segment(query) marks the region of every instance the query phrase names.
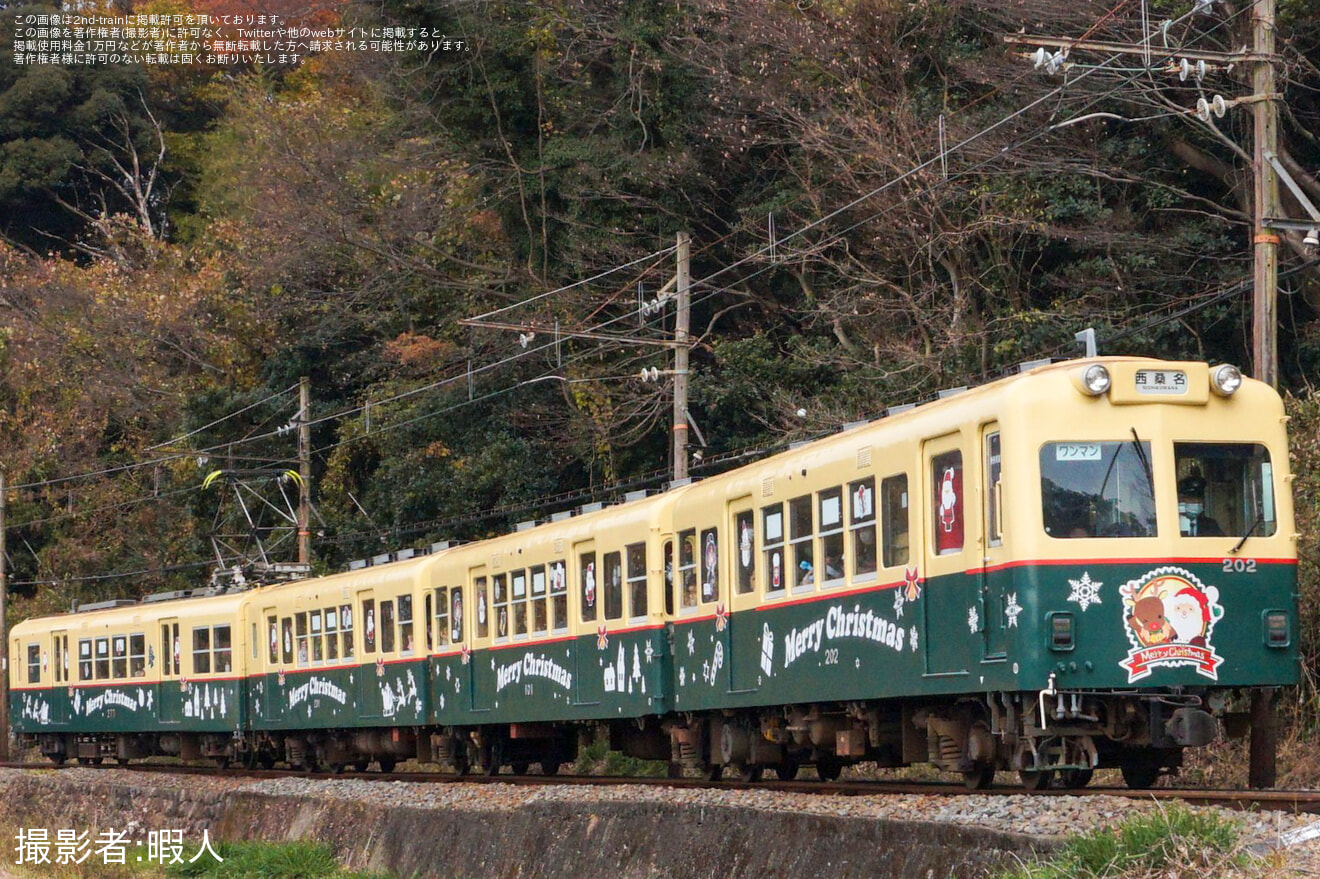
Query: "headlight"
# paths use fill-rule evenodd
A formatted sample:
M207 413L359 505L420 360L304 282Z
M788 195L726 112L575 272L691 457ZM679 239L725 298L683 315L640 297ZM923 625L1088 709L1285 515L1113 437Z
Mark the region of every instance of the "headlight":
M1082 378L1083 387L1086 393L1096 396L1103 394L1110 388L1111 382L1110 372L1101 364L1093 364L1085 369Z
M1211 386L1215 393L1221 396L1228 397L1235 393L1240 387L1242 383L1242 375L1239 369L1233 365L1225 364L1214 368L1211 373Z

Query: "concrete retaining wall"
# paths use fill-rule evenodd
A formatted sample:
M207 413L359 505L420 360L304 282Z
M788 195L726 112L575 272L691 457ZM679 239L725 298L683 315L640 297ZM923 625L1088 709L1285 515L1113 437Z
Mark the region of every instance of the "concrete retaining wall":
M4 815L14 827L61 828L135 830L139 840L151 829L183 829L189 839L200 838L203 828L214 838L275 840L314 839L328 843L346 866L430 879L709 879L798 879L817 876L832 879L933 879L973 877L1050 847L1051 843L1030 837L940 823L891 821L641 802L534 803L511 810L473 812L454 809L395 808L352 800L268 795L237 787L220 791L208 784L180 788L143 781L69 784L56 772L12 772L0 781Z

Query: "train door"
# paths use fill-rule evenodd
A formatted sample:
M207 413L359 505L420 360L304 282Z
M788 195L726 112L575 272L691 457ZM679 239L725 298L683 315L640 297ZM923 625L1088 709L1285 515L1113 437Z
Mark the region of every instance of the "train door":
M773 656L773 639L761 618L766 615L754 613L759 597L756 591L755 567L757 558L754 536L754 512L752 496L748 495L730 503L725 525L724 558L719 560L721 596L729 612L725 621L728 629L729 687L731 692L755 692L770 673ZM721 621L717 607L717 630Z
M926 675L964 675L970 667L972 638L979 642L982 623L977 576L967 574L970 547L966 544L975 540L974 528L968 528L968 513L975 515L975 507L964 499L970 484L965 478L965 458L959 433L924 442L923 457L922 501L917 510L924 510L924 540L925 586L923 594L925 669Z
M279 723L283 718L284 710L287 700L287 684L280 673L281 636L278 612L274 606L262 609L261 616L265 644L262 669L262 691L264 696L256 708L256 722Z
M68 654L68 636L66 630L52 632L50 653L54 684L49 721L54 724L63 724L68 722L69 697L71 684L70 672L70 660Z
M981 440L983 495L980 507L982 522L980 544L984 549L979 567L979 589L982 624L982 658L987 661L999 661L1006 657L1006 626L1016 626L1016 614L1008 602L1012 572L1003 566L1006 556L1003 534L1003 492L1001 440L998 424L992 423L982 427ZM1016 596L1014 595L1012 605L1016 608Z
M378 631L377 604L372 589L357 592L358 617L361 622L361 651L357 666L353 673L356 677L358 714L364 718L376 718L381 716L383 698L378 677L383 676L384 662L380 653L382 645Z
M159 631L159 653L161 664L161 676L157 697L161 721L165 723L180 723L183 718L182 670L180 664L182 656L182 648L179 623L176 618L161 620Z
M574 652L575 669L574 682L574 698L577 705L597 705L602 701L604 693L602 651L607 643L600 594L600 560L593 541L584 541L573 545L573 559L575 567L576 581L571 588L576 593L575 609L570 607L570 613L576 612L579 625L579 635Z

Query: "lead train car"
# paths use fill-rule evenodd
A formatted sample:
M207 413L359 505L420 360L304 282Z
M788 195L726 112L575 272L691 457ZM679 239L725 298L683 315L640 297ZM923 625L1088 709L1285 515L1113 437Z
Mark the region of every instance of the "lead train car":
M10 633L11 709L16 728L54 758L129 758L155 753L340 767L415 757L468 767L557 770L591 728L605 726L613 746L633 755L754 779L768 768L787 778L809 763L825 778L862 759L889 766L928 761L981 786L999 769L1016 769L1029 787L1084 783L1098 766L1118 766L1131 786L1145 786L1180 763L1182 750L1240 726L1237 693L1297 681L1295 549L1283 409L1275 392L1224 367L1123 358L1099 358L1045 366L871 422L712 479L408 561L232 595L29 620Z

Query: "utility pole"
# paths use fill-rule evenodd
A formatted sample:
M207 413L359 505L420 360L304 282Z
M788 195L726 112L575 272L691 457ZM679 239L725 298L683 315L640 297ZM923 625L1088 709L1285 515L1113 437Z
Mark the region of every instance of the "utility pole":
M674 345L673 427L673 448L672 477L675 482L688 478L687 450L688 440L688 398L690 299L690 239L688 233L680 231L677 235L677 252L676 287L677 301Z
M1254 237L1253 356L1255 378L1272 386L1277 386L1277 271L1279 236L1266 226L1266 219L1280 216L1278 179L1267 157L1278 153L1278 109L1276 100L1275 37L1276 0L1256 0L1252 11L1253 53L1258 58L1253 63L1252 85L1256 100L1253 104L1254 136L1253 174L1254 180Z
M9 690L9 659L10 651L8 638L7 609L8 578L6 548L6 529L7 493L4 474L0 471L0 636L4 645L4 659L0 664L0 678L4 679L0 686L0 760L7 761L10 755Z
M310 565L310 515L311 497L310 389L309 377L303 376L300 380L300 404L298 420L298 451L300 476L299 491L299 502L297 516L298 560L300 565Z
M1255 378L1272 386L1277 386L1277 278L1279 237L1275 231L1266 227L1266 219L1281 216L1279 201L1279 181L1269 160L1278 153L1278 108L1276 99L1275 38L1276 0L1255 0L1252 17L1254 63L1252 81L1254 95L1257 99L1253 105L1254 135L1253 175L1254 179L1254 224L1253 359ZM1249 787L1268 788L1275 786L1277 775L1277 714L1274 688L1253 689L1250 708L1251 734L1249 745Z

